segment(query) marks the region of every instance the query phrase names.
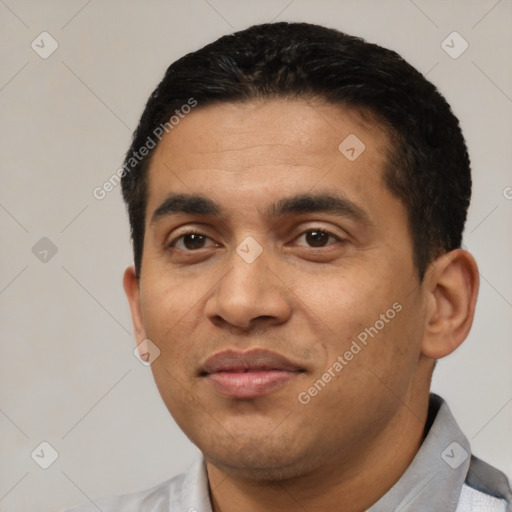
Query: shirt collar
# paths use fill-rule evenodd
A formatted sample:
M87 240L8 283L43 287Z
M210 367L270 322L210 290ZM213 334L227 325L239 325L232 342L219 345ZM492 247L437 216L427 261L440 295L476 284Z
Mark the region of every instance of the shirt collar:
M435 415L433 422L420 448L412 462L400 479L379 501L370 508L367 512L387 512L391 510L403 512L416 512L436 510L442 510L450 512L456 509L459 498L470 463L470 446L468 441L457 424L450 410L444 400L435 394L430 394L429 415Z
M431 393L429 407L429 416L434 418L431 426L420 448L412 462L400 479L381 499L366 512L387 512L391 510L399 512L425 512L433 510L455 511L470 462L470 444L458 426L447 404L437 395ZM186 476L176 501L171 498L170 511L212 512L205 462L202 457L192 467Z

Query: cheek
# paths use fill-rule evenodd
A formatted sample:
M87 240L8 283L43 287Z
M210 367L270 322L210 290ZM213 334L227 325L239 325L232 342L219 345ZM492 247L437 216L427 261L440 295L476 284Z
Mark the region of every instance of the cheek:
M194 307L205 293L202 289L200 278L194 280L194 286L190 286L179 279L173 279L168 275L161 273L149 282L149 279L141 289L141 303L143 319L147 337L153 341L159 348L163 359L172 358L175 363L186 354L186 350L183 346L188 338L184 333L188 333L192 327L197 324Z
M317 316L322 321L339 344L338 348L342 348L348 340L355 336L366 328L371 326L379 319L379 315L391 307L393 301L388 298L394 296L368 274L342 269L336 269L328 275L306 278L295 288L297 294L313 315Z
M190 343L194 330L197 325L197 320L194 316L194 306L200 298L196 296L198 290L198 286L191 288L183 285L175 279L171 279L167 276L161 275L146 287L147 293L141 293L141 302L143 311L144 323L147 337L157 345L160 351L159 357L152 363L151 368L155 382L161 396L169 411L182 428L179 420L181 416L197 406L192 397L195 395L193 388L197 361L193 359Z
M322 278L298 291L311 313L317 316L329 330L330 336L321 340L328 355L328 362L331 366L339 356L346 356L350 365L363 371L373 370L377 375L381 373L391 380L395 378L402 379L400 375L393 376L400 367L405 369L404 378L409 378L407 367L414 368L414 359L418 357L421 334L419 330L410 327L419 324L419 308L410 303L413 299L402 291L408 287L402 285L397 277L398 273L385 272L380 269L379 273L359 272L338 272L327 278Z

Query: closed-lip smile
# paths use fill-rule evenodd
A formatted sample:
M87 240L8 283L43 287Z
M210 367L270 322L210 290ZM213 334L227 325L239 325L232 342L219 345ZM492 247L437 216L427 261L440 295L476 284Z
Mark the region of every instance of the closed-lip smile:
M228 349L213 355L203 365L200 372L200 376L206 379L213 387L220 394L234 398L243 399L256 398L267 394L281 387L306 370L279 354L265 349L252 349L248 351L243 351Z

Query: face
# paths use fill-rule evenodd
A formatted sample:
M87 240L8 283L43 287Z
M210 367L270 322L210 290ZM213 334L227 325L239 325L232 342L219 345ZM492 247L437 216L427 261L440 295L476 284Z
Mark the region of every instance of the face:
M138 342L147 337L160 349L160 356L151 364L154 378L166 406L182 429L216 467L260 477L276 478L302 474L330 461L350 465L366 446L370 445L393 426L422 385L428 391L428 383L417 384L424 306L416 272L405 206L384 186L383 173L388 149L385 135L376 123L342 107L294 100L267 100L196 108L160 142L153 155L149 171L144 250L140 279L130 297Z

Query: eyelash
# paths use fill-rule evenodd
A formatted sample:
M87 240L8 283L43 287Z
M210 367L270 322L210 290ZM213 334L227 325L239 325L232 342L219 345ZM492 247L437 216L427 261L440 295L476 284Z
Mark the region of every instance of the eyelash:
M310 228L300 233L297 237L293 238L295 240L311 232L318 232L327 235L332 238L337 242L342 243L346 241L346 240L338 236L327 230L320 228ZM189 235L199 235L205 237L206 239L213 240L212 238L198 231L194 230L190 230L181 234L170 242L167 247L169 249L175 248L176 244L186 236ZM199 252L202 248L194 250L195 249L179 249L179 250L190 253L195 252ZM307 246L308 248L313 249L322 249L333 244L328 244L328 245L320 247Z

